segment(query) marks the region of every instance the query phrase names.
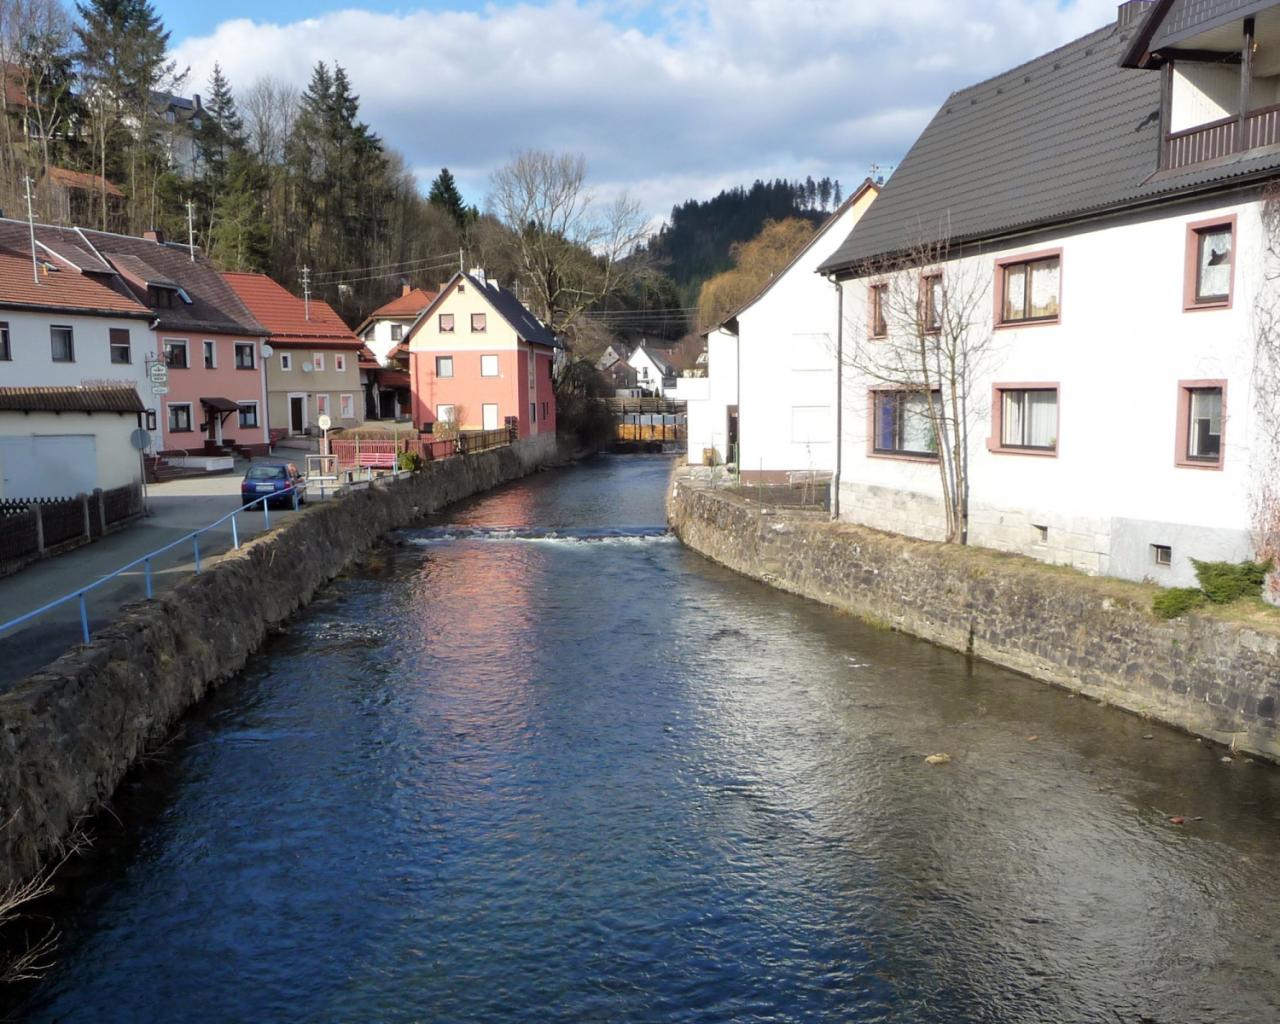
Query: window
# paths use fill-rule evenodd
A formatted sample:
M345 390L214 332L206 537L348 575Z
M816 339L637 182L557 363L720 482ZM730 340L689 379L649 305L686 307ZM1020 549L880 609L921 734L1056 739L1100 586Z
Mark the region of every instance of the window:
M1170 545L1152 544L1151 549L1153 563L1159 566L1171 566L1172 562L1172 549Z
M165 288L152 287L148 287L148 305L157 308L169 309L173 307L174 292Z
M471 316L471 332L485 332L487 329L486 314L482 313L473 313Z
M541 404L542 407L541 414L543 421L547 420L549 413L549 403L544 400Z
M1058 319L1060 310L1061 253L1055 253L998 264L998 288L1000 299L999 323L1006 324L1052 321Z
M1233 218L1212 222L1197 222L1188 226L1184 307L1188 309L1207 308L1224 308L1230 306L1233 280L1233 255L1235 222Z
M355 419L355 406L354 395L349 393L340 394L340 418L345 419Z
M537 406L536 402L530 402L530 422L536 424L537 420Z
M499 363L497 355L481 355L481 377L496 377L500 374L498 367Z
M129 329L114 328L109 330L110 361L114 364L131 364L131 338Z
M239 403L239 426L243 428L253 428L259 426L258 413L258 405L255 401L246 403Z
M313 353L313 358L312 362L314 371L319 372L323 372L325 368L325 359L323 353Z
M290 353L281 353L280 358L281 370L289 373L292 369L292 358Z
M929 410L929 396L919 392L889 390L873 392L873 450L878 453L911 455L936 459L938 446ZM940 394L934 391L934 401L940 401Z
M0 361L12 361L12 355L9 326L8 322L0 322Z
M169 403L168 408L168 430L173 433L192 432L192 408L190 403Z
M316 400L317 416L328 415L329 411L329 394L316 394Z
M886 304L888 297L888 284L873 284L869 291L870 306L869 325L870 336L878 338L887 336L888 332L886 314Z
M445 314L441 313L438 317L438 328L440 333L452 333L454 330L454 318L453 314Z
M206 340L202 341L203 357L203 362L206 369L216 369L216 343L212 340Z
M345 372L346 366L346 359L345 354L335 354L334 365L335 372Z
M441 404L436 407L436 420L442 422L454 422L456 415L455 410L455 406L451 404Z
M235 344L235 365L237 369L244 370L252 370L256 368L256 361L255 348L253 343L238 343Z
M492 404L482 404L482 429L487 430L494 430L499 429L500 424L499 413L499 407L496 403Z
M1179 416L1176 463L1184 466L1217 469L1222 467L1224 449L1223 438L1226 401L1224 381L1184 381L1179 384Z
M453 357L449 356L438 356L435 361L436 369L436 376L439 378L452 378L454 374L453 363Z
M995 442L990 446L993 451L1006 449L1047 453L1056 452L1058 429L1058 390L1056 386L997 386L993 404L994 434Z
M52 360L56 362L75 362L73 331L71 327L61 326L52 326L51 333Z
M923 277L921 282L923 322L924 330L928 333L936 333L941 331L942 325L942 319L945 302L943 283L943 278L941 274L932 274Z
M399 324L392 324L390 327L390 336L392 341L399 342L403 339L403 325Z
M188 368L188 350L187 341L182 339L163 339L165 363L170 368Z

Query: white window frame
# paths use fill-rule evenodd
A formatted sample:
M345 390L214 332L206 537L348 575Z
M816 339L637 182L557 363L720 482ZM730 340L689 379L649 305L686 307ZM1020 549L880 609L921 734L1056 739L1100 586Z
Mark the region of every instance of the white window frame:
M321 352L313 352L312 364L314 372L325 372L325 363L324 354Z
M316 393L315 397L316 403L316 411L317 417L329 414L329 395L326 393Z
M203 339L202 344L202 357L204 361L204 367L207 369L217 369L217 350L216 341L212 339Z
M496 378L500 376L500 366L498 354L481 354L481 363L480 376L486 378ZM486 365L488 360L492 360L493 373L486 372Z
M436 406L436 420L440 422L453 422L456 418L456 406L453 404L441 404Z
M283 372L292 372L293 367L292 362L292 357L291 353L285 352L280 352L280 367Z
M339 419L355 419L355 397L353 393L341 393L339 396Z
M334 368L335 372L345 372L346 368L346 359L345 354L335 354L334 361Z
M258 429L261 425L259 403L255 401L238 402L239 411L237 419L237 423L240 429ZM243 421L243 413L250 408L253 410L254 422L246 425Z
M454 357L450 355L448 356L435 356L435 374L438 379L452 379L454 375ZM442 365L446 361L448 365L448 374L441 373Z
M163 338L161 348L164 361L167 368L172 369L179 368L186 369L191 367L188 339L178 338ZM184 357L182 366L175 366L170 363L169 353L170 347L182 349Z
M497 403L482 403L482 429L488 430L499 429L502 421L499 404ZM496 425L492 427L487 426L487 409L492 409L494 412L494 420Z
M195 425L192 402L165 402L166 412L166 429L168 433L195 433ZM186 429L173 427L173 410L184 407L187 412L187 425Z

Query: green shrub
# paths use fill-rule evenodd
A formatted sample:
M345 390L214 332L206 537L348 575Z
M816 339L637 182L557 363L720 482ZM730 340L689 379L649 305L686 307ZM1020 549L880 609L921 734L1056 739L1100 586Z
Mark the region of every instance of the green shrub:
M1163 590L1154 597L1152 607L1154 614L1162 619L1171 619L1176 618L1203 604L1206 599L1205 595L1199 588L1174 588Z
M1224 605L1245 596L1260 596L1263 582L1271 567L1271 562L1262 563L1248 562L1237 563L1219 562L1206 562L1192 559L1201 589L1210 602Z
M399 454L398 459L398 468L403 471L418 472L422 470L424 463L422 456L418 451L404 451Z

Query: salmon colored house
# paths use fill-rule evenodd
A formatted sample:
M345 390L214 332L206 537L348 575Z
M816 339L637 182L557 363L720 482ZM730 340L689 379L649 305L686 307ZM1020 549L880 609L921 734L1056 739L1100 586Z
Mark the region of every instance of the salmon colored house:
M553 360L562 343L511 292L485 277L481 269L455 275L406 332L410 355L413 423L430 432L437 422L454 422L463 430L493 430L513 422L521 439L544 435L555 438L556 410L552 384Z

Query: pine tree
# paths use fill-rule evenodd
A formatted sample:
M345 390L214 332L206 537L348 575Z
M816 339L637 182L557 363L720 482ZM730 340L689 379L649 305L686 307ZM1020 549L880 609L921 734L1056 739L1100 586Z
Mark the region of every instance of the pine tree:
M468 213L454 178L447 167L442 169L432 183L428 199L429 203L440 207L450 214L459 227L464 227L469 218Z
M262 211L261 197L266 187L265 177L258 162L248 153L232 151L228 160L225 186L218 196L213 210L209 246L210 257L224 269L263 271L270 269L272 257L268 227Z
M837 208L843 203L843 197L842 188L838 179L836 179L833 184L833 192L832 199L834 204Z
M821 209L828 210L832 195L832 182L830 177L824 177L817 183L818 195Z

